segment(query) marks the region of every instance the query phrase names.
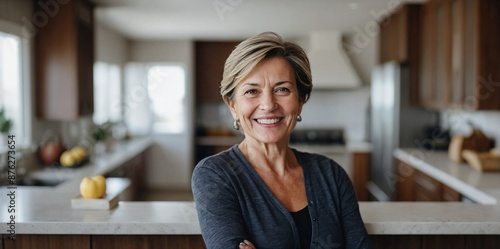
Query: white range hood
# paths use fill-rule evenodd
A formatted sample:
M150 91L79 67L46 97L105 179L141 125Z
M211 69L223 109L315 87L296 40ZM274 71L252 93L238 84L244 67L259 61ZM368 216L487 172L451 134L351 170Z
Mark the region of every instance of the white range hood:
M310 47L307 53L310 61L312 73L313 89L346 89L360 87L362 84L361 80L354 68L349 57L342 46L342 35L340 32L324 31L311 32L309 43Z

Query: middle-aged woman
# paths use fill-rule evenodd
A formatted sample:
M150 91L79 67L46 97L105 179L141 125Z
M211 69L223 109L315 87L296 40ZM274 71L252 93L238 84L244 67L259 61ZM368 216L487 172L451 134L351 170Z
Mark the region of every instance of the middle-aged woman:
M266 32L241 42L232 52L226 61L220 91L233 116L235 129L243 131L243 141L227 150L199 161L193 173L192 184L202 235L207 248L260 248L286 249L297 248L370 248L369 239L361 217L354 189L345 171L336 162L322 155L301 152L289 147L289 137L297 122L301 121L302 106L308 100L312 87L312 80L308 58L302 48L293 43L285 41L276 33Z

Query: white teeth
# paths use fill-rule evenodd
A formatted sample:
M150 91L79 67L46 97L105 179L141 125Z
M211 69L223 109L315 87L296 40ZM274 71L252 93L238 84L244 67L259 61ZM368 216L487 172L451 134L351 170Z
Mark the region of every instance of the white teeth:
M276 118L272 119L257 119L257 122L261 124L273 124L279 122L280 120L279 118Z

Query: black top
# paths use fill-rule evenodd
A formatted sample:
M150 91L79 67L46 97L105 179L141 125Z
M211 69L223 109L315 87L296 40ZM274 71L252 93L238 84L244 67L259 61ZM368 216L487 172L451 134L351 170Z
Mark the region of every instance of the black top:
M299 235L300 245L301 249L309 249L310 247L311 241L312 227L310 215L308 209L308 205L304 208L296 212L290 212L295 222Z

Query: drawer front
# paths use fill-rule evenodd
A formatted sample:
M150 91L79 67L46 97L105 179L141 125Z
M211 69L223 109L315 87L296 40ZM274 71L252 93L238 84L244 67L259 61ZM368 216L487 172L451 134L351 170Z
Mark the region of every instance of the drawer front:
M442 187L442 197L443 201L461 201L461 194L453 189L443 184Z
M413 176L415 196L416 201L441 201L442 189L442 184L434 179L423 173L416 170Z

